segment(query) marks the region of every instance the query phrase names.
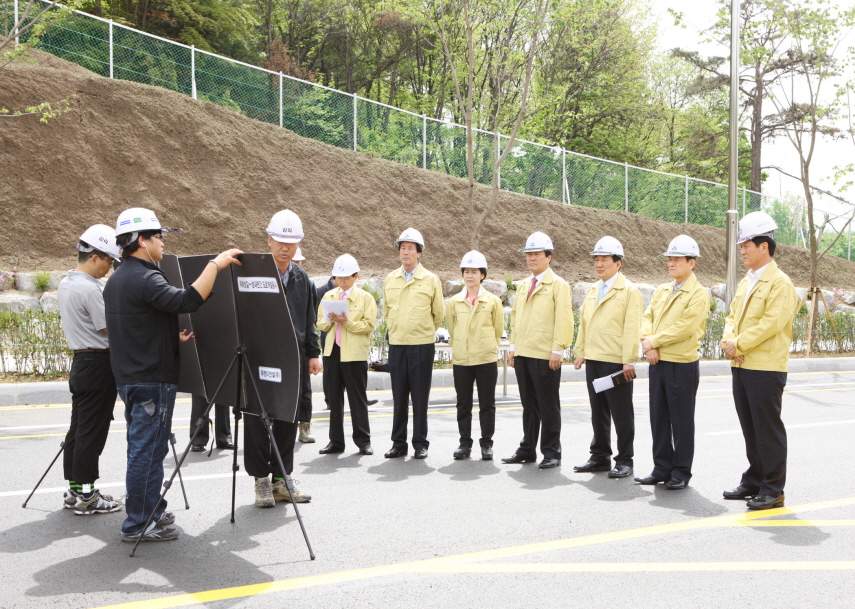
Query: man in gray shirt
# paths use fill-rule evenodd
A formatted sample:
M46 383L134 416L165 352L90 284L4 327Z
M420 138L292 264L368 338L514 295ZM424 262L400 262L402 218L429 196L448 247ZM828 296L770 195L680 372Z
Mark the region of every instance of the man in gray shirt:
M105 445L117 395L117 389L111 367L106 327L105 305L99 280L109 272L113 260L118 258L119 250L115 240L115 230L105 225L94 225L85 231L78 244L78 264L59 285L58 300L62 323L68 345L74 352L69 382L72 399L71 423L64 442L64 474L69 483L69 490L65 492L64 506L82 515L116 512L123 505L108 495L102 495L93 485L99 477L99 458Z

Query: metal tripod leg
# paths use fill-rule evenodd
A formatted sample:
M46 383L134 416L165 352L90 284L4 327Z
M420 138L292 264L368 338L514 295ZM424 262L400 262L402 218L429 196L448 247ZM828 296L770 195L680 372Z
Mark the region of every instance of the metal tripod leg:
M178 466L178 459L175 447L177 441L174 433L170 433L169 439L171 446L176 466ZM187 498L186 491L185 487L183 483L183 478L181 474L180 469L178 469L179 480L185 502L185 509L189 510L189 503Z
M65 442L64 441L60 443L60 449L49 465L48 467L35 486L27 498L22 505L22 508L26 508L27 504L30 499L34 494L57 460L62 453L64 449Z

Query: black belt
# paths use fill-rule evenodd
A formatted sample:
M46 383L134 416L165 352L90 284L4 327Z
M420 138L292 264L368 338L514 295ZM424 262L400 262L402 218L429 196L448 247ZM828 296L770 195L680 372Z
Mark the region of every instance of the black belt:
M74 350L74 354L81 353L91 352L100 353L109 353L109 349L83 349L79 350Z

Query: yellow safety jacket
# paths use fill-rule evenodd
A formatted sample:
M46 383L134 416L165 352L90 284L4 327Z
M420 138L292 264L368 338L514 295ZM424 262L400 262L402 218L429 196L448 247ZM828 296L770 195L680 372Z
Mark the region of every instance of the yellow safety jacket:
M440 327L444 312L444 303L440 280L436 275L424 269L422 265L418 264L410 281L405 281L403 266L392 272L385 278L383 310L389 333L389 342L393 345L413 345L434 343L436 330Z
M346 299L348 303L348 321L342 324L340 355L340 361L344 362L361 361L367 361L370 343L370 336L376 326L377 316L377 306L373 296L355 285ZM327 332L323 354L327 356L331 355L335 343L336 323L324 321L323 305L318 309L317 326L320 331ZM341 289L336 288L324 294L322 301L339 301Z
M730 306L730 312L725 321L723 340L736 338L736 355L744 355L744 362L739 364L732 360L731 366L749 369L786 372L788 368L789 351L792 340L792 325L798 303L795 287L789 277L778 269L776 262L772 260L762 274L750 294L746 297L748 278L743 278L739 283L735 297Z
M638 360L641 331L641 319L643 312L643 300L640 292L619 272L616 280L598 304L597 300L602 280L596 283L588 289L580 314L580 324L574 349L575 357L580 358L622 364L635 364Z
M510 341L514 346L514 355L542 359L549 359L554 351L563 351L571 346L574 335L571 290L568 284L554 273L551 268L546 271L542 281L537 284L530 298L526 298L533 278L532 276L518 286L510 317L511 333Z
M650 339L652 347L658 349L660 360L679 363L690 363L698 360L701 340L705 333L707 320L710 309L710 299L708 294L692 272L678 291L674 293L674 281L658 286L654 293L651 301L644 313L641 326L641 337Z
M449 332L454 365L471 366L488 363L495 363L498 358L498 347L504 327L504 310L500 299L482 288L473 306L466 300L466 287L463 291L450 299L446 314L447 328Z

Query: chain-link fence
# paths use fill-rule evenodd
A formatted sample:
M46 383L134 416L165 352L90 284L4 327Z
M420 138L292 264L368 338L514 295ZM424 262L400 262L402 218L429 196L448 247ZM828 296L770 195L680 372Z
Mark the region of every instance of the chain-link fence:
M74 13L49 29L39 43L39 48L105 76L164 87L232 109L248 117L290 129L300 135L338 147L370 153L377 157L463 178L467 176L465 127L437 120L202 51L83 13ZM674 223L690 223L723 227L728 206L726 185L630 166L518 139L498 172L501 189L574 205L631 212ZM778 241L804 247L808 241L804 206L740 188L739 205L741 214L760 209L771 213L779 224ZM483 185L492 183L494 162L508 141L507 136L476 130L473 135L475 180ZM0 32L9 33L26 0L0 0ZM836 233L833 229L842 225L842 214L816 210L816 224L827 223L821 245L830 245ZM850 227L829 253L852 261L852 236Z

